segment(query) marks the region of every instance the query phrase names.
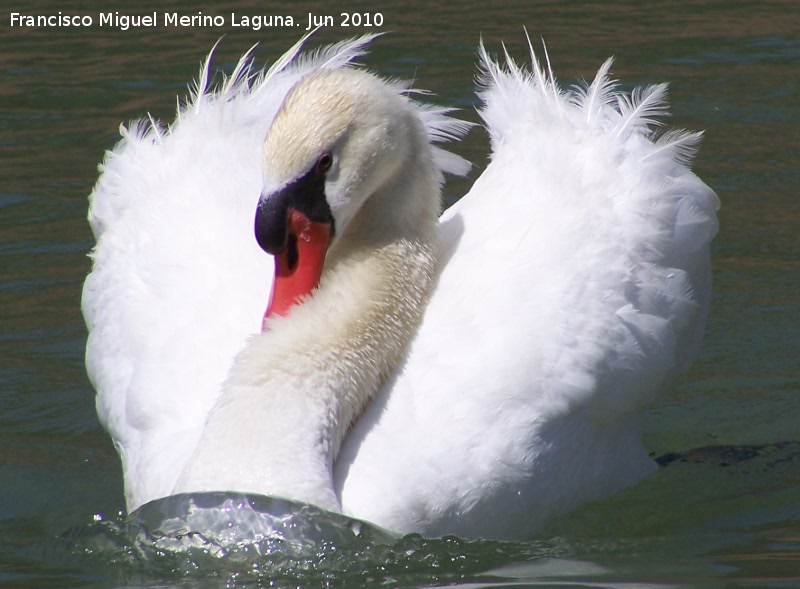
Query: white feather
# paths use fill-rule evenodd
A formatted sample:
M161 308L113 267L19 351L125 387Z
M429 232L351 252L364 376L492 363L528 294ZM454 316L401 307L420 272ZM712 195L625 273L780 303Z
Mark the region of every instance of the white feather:
M611 60L604 63L591 86L565 89L532 58L531 74L508 57L501 66L480 45L482 117L492 140L491 163L469 193L443 215L439 225L440 266L434 293L405 358L344 441L333 477L344 511L401 532L513 538L529 536L546 519L637 481L654 467L639 439L642 408L686 368L697 352L710 299L709 243L717 229L717 196L687 168L700 135L673 131L656 135L654 128L666 113L666 86L656 85L625 95L608 76ZM220 93L207 91L209 60L202 67L195 97L166 130L151 121L121 130L122 142L107 156L91 199L90 221L98 241L82 307L90 330L86 364L98 394L98 411L122 455L129 506L167 495L194 447L232 361L248 335L259 331L272 263L252 240L252 216L261 186L259 155L266 130L289 88L314 69L349 67L372 37L365 37L300 58L301 41L265 73L254 73L242 60ZM467 130L442 108L418 107L429 141L447 141ZM440 171L465 172L465 162L436 148L434 159ZM241 428L242 443L257 443L259 431Z
M527 537L550 517L634 483L655 467L640 442L640 416L649 401L668 386L695 356L710 300L708 245L716 230L717 196L684 166L689 152L653 141L650 120L666 111L660 86L629 99L607 78L610 62L603 64L591 89L563 89L533 60L533 75L511 61L498 65L481 45L482 116L492 140L492 162L467 195L443 215L439 230L445 264L421 328L402 367L348 436L335 470L345 510L395 530L472 536Z

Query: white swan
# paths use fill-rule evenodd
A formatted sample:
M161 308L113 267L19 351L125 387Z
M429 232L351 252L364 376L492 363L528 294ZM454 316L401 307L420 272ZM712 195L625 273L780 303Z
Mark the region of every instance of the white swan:
M467 127L439 110L414 103L405 88L348 65L371 38L366 36L299 59L300 41L267 72L252 74L246 56L218 92L207 92L208 62L204 65L197 90L172 127L137 122L106 160L91 199L90 220L97 239L93 269L84 286L83 309L89 330L86 366L98 392L97 409L122 458L128 508L175 493L226 490L290 497L370 521L395 531L509 538L529 536L548 518L632 484L654 468L639 439L643 407L692 361L699 346L710 298L709 243L716 231L717 196L687 168L700 134L654 131L654 118L665 113L665 85L653 86L622 95L608 76L610 59L589 86L565 91L534 62L531 76L510 62L499 67L482 50L484 119L492 140L492 161L469 193L438 220L442 172L465 173L465 162L430 143L459 137ZM276 286L270 291L273 259L259 249L252 231L255 209L258 241L278 259ZM270 307L260 332L264 306L271 296Z

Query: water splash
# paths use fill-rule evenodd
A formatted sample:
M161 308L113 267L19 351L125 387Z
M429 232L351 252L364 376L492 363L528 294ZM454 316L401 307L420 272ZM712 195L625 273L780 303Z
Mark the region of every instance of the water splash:
M152 586L214 583L231 587L259 585L282 586L327 586L331 584L401 586L404 578L439 583L448 578L460 581L484 573L487 569L523 555L517 553L523 545L484 541L468 541L453 537L426 539L416 535L400 537L370 524L306 504L269 497L231 493L202 493L178 495L148 503L128 517L98 518L90 525L72 529L61 538L70 559L84 560L82 568L97 570L117 584ZM530 545L523 550L530 557Z
M212 556L226 557L248 547L261 554L285 554L294 558L307 557L326 545L344 546L361 542L385 544L392 544L397 538L388 532L362 522L306 504L283 499L254 495L227 493L205 493L201 494L180 494L146 504L132 515L142 529L153 530L147 539L162 550L173 552L190 551L200 546Z

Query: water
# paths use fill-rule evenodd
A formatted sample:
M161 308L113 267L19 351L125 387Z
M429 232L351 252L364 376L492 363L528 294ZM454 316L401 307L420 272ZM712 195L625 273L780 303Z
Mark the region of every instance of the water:
M550 586L668 586L783 587L800 585L800 345L799 143L800 42L796 7L790 2L533 3L529 1L432 6L414 0L380 5L388 35L375 44L366 63L383 74L413 77L473 121L474 48L481 34L494 52L502 39L520 60L525 56L524 24L533 38L544 37L557 75L563 80L590 77L606 56L616 55L615 75L627 83L671 82L673 125L707 131L695 169L721 195L721 233L714 243L715 299L702 356L679 388L653 406L646 425L646 443L655 456L680 456L635 488L559 520L530 543L506 543L457 539L389 538L369 529L320 544L309 552L287 556L271 544L259 553L245 547L220 560L202 538L193 552L176 552L149 542L157 533L151 521L124 519L119 461L93 410L93 393L82 366L85 332L78 306L92 240L85 218L87 200L103 151L113 145L119 123L147 113L166 120L208 49L224 34L215 63L229 70L242 52L258 41L257 58L272 59L298 38L310 12L317 15L376 10L368 4L287 3L219 2L204 14L270 14L295 15L303 27L250 30L240 27L120 30L106 27L29 29L9 26L10 7L0 18L0 407L0 587L219 586ZM98 21L98 11L81 2L41 2L36 14L90 14ZM488 141L476 130L457 150L482 168ZM198 8L171 2L141 6L141 11L197 13ZM322 31L318 42L330 42L362 31L335 27ZM447 185L450 200L465 192L470 180Z

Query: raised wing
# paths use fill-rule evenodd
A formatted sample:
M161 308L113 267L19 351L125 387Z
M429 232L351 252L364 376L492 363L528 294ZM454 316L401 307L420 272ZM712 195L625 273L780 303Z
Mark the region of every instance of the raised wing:
M469 193L442 216L440 232L443 252L441 277L409 357L355 429L340 454L337 475L345 510L395 530L497 537L527 537L548 517L636 482L654 467L639 441L641 413L647 402L687 367L697 352L710 300L709 244L717 229L717 196L687 168L700 134L657 131L657 120L666 110L666 85L650 86L625 95L608 76L611 61L605 62L592 85L564 90L534 59L531 74L510 61L502 67L482 52L484 119L494 147L490 164Z
M365 36L302 56L298 54L305 37L265 71L256 71L245 54L232 73L217 89L209 89L210 55L204 64L194 92L168 127L146 118L121 128L122 140L106 157L90 200L89 220L98 243L92 253L93 269L85 283L82 306L89 333L86 358L88 373L97 390L97 409L123 460L128 509L169 494L189 452L193 449L233 357L248 336L259 331L270 288L273 261L258 246L253 236L254 211L261 191L261 146L268 128L287 91L302 76L315 69L344 67L360 56L373 36Z

